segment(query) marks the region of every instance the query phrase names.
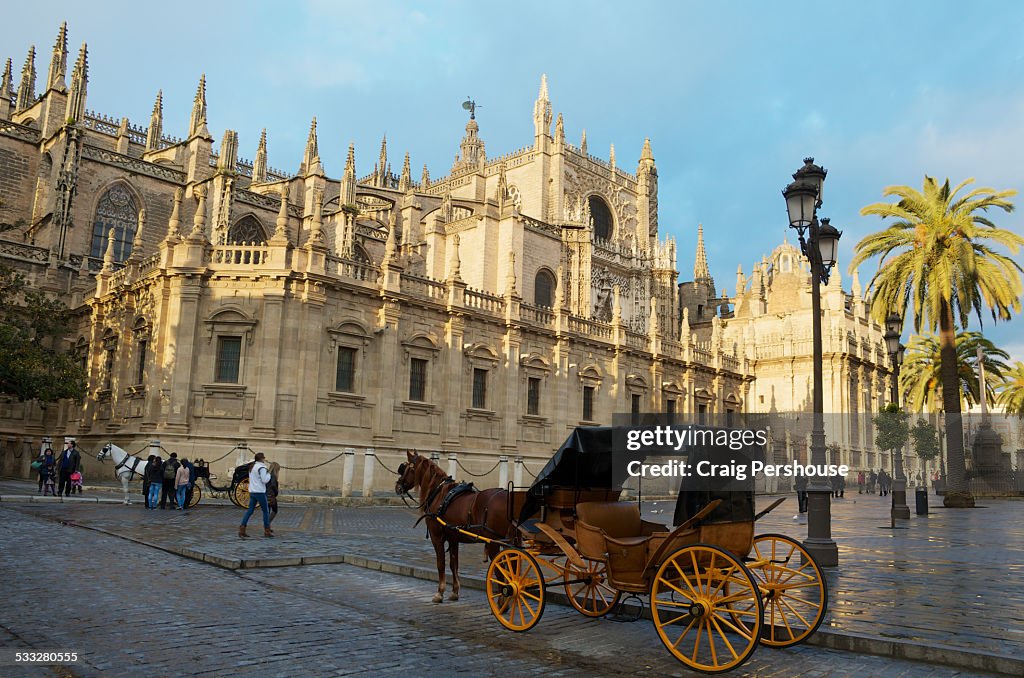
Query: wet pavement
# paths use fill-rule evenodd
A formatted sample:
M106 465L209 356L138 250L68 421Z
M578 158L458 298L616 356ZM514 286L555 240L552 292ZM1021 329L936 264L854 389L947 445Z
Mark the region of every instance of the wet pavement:
M1024 571L1024 501L988 499L978 502L985 507L966 511L941 508L940 498L932 495L932 513L901 522L907 529L889 530L889 498L848 493L845 499L833 500L833 535L840 547L840 567L829 571L830 610L818 636L843 640L872 639L863 651L880 652L879 641L894 641L901 648L893 654L940 660L970 653L979 661L971 666L1024 667L1024 593L1018 584ZM434 556L422 526L413 529L416 513L406 508L378 507L357 508L284 504L274 525L278 538L241 540L235 535L242 511L230 506L202 505L190 512L146 510L139 505L126 506L97 503L9 503L4 498L20 486L0 482L0 507L50 520L65 521L233 569L243 569L304 564L308 566L274 572L302 572L315 563L346 562L406 575L435 578ZM800 538L806 537L806 520L794 520L795 498L758 521L757 532L777 532ZM482 548L465 545L461 569L468 579L483 577ZM645 503L646 517L666 523L673 510L669 502ZM429 600L436 586L424 581L411 580L405 585L423 600ZM984 664L984 657L1008 659L1009 664ZM258 512L250 523L250 533L260 533ZM771 499L758 498L763 507Z

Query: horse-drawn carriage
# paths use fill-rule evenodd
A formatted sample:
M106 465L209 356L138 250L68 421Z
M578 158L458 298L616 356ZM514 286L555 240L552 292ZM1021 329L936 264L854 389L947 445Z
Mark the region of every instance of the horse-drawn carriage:
M195 462L196 474L197 478L205 478L206 482L212 490L226 493L233 504L241 508L248 508L249 502L249 475L253 462L247 463L234 468L230 485L219 487L212 483L208 462L200 459Z
M624 594L631 598L649 595L650 615L660 639L671 654L690 668L710 674L738 668L761 644L783 648L805 641L820 625L827 607L827 586L820 567L797 540L778 534L754 535L754 520L781 503L781 499L755 517L753 492L709 488L679 493L673 528L644 520L637 502L619 501L623 483L615 479L612 466L613 428L578 428L526 489L512 489L506 496L506 512L513 529L509 535L494 535L495 530L477 525L457 525L442 515L430 516L430 502L422 502L429 517L468 540L485 542L493 556L486 574L486 595L492 615L507 629L523 633L541 621L550 588L561 587L570 604L585 616L600 617L612 611ZM405 469L430 460L416 456ZM421 497L434 489L420 486ZM409 482L403 474L398 489Z

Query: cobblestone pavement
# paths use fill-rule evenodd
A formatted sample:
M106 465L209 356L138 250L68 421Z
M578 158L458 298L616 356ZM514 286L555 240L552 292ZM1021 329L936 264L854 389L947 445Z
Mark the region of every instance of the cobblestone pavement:
M1016 584L1024 571L1024 501L980 499L981 508L971 511L943 509L934 494L931 514L904 522L908 529L889 530L889 498L855 493L833 501L833 535L840 547L840 568L828 572L831 607L822 628L840 632L923 643L942 648L978 650L1024 660L1024 591ZM233 536L241 511L232 507L202 507L185 516L176 511L147 511L136 505L127 507L98 504L22 504L18 509L53 518L68 519L136 539L167 546L183 546L218 558L257 561L346 554L387 561L433 570L434 555L421 527L412 529L416 512L403 508L336 508L305 505L283 506L274 528L281 538L240 540ZM758 532L777 532L800 538L806 537L806 520L793 520L794 498L758 522ZM482 549L470 545L462 559L462 572L468 576L483 576ZM674 506L671 502L645 503L648 518L667 522ZM420 598L429 598L435 587L425 582L412 582ZM250 524L259 528L258 513ZM759 498L763 506L770 498Z
M661 646L650 623L619 624L605 620L586 619L567 608L550 605L538 627L525 635L502 630L489 614L481 591L465 591L462 601L435 606L425 600L420 581L344 565L328 565L237 571L225 570L97 532L59 525L0 505L0 578L4 583L4 597L0 607L0 642L5 646L76 650L84 660L66 670L3 667L1 675L139 675L156 676L201 675L319 676L328 675L453 675L648 676L681 675L683 669ZM762 647L735 675L782 676L965 676L941 667L802 646L778 651Z

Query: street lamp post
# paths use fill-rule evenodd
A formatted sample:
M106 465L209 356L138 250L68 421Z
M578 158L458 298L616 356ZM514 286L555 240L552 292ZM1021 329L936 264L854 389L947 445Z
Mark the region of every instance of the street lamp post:
M899 314L893 312L888 315L885 322L886 330L884 337L893 368L890 399L893 404L900 407L899 380L900 370L903 360L905 346L900 343L903 322ZM906 503L906 478L903 466L903 445L893 450L893 483L891 495L891 519L894 525L896 519L908 520L910 516L909 508Z
M816 211L822 204L821 199L826 170L814 164L813 158L804 158L804 164L793 176L794 181L783 190L791 227L797 231L802 253L810 261L812 284L813 369L813 426L811 436L811 465L827 465L824 425L823 388L823 362L821 316L821 283L827 284L831 268L835 264L838 245L841 234L825 217L819 222ZM838 548L831 536L831 516L830 511L831 485L827 478L814 475L808 483L808 536L803 545L821 566L833 567L838 565Z

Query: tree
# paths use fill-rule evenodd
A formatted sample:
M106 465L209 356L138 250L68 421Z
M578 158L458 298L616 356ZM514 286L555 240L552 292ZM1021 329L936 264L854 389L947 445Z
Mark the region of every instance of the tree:
M893 451L903 448L906 444L909 436L908 415L898 405L890 403L873 419L876 429L876 445L879 449Z
M1024 419L1024 362L1018 361L1004 373L997 400L998 404L1003 405L1007 414L1016 414Z
M888 186L882 194L897 197L897 203L875 203L862 208L861 214L895 219L888 228L867 236L856 245L851 271L870 258L880 257L878 269L869 284L872 293L872 314L881 323L892 310L913 321L914 332L939 330L942 400L946 416L949 486L944 502L947 507L973 507L975 501L969 490L966 474L955 339L957 327L966 328L972 310L981 322L982 307L988 307L994 319L1008 319L1021 309L1021 265L992 246L1006 247L1015 255L1024 241L1021 236L996 226L985 214L990 208L1011 212L1014 206L1008 199L1017 193L978 187L958 197L960 190L974 182L971 178L950 189L948 178L941 186L934 178L925 176L922 192L908 186Z
M57 349L70 324L70 312L61 301L49 298L38 290L29 289L23 274L0 264L0 394L10 395L24 401L35 400L45 404L66 398L83 399L87 389L85 372L70 354Z
M900 371L900 389L905 394L908 409L919 412L926 408L931 412L942 411L942 387L941 350L939 338L933 334L914 336L908 344L905 359ZM980 401L980 391L977 354L981 347L986 380L986 397L988 402L995 402L996 391L1003 380L1001 376L1011 368L1003 361L1010 356L978 332L961 332L956 335L955 346L957 361L957 381L962 403L969 408Z
M925 418L919 418L910 431L914 449L918 457L926 461L930 461L937 457L940 451L939 441L936 429Z

